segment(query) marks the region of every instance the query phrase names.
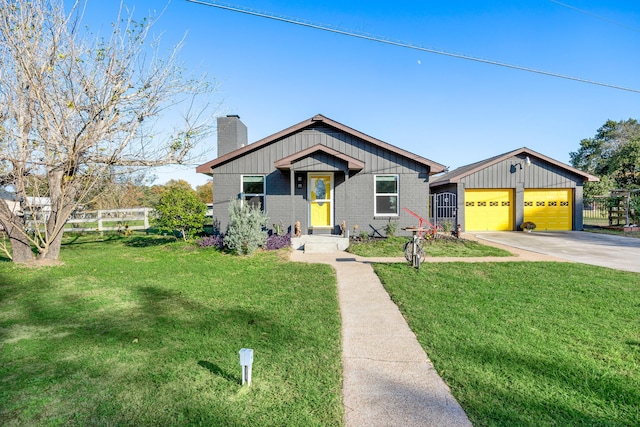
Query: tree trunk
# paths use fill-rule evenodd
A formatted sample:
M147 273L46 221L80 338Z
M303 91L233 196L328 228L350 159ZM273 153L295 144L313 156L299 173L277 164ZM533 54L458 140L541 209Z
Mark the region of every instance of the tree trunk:
M12 259L15 263L27 263L34 260L34 255L29 241L23 231L24 227L20 227L12 224L5 224L6 232L9 238L10 244L11 245ZM22 222L19 218L16 222Z
M76 190L74 183L69 180L65 182L65 175L62 168L50 172L48 177L49 185L50 207L51 211L46 223L46 243L38 255L38 259L57 260L59 259L64 227L66 222L76 206L75 200Z
M16 215L9 207L5 200L0 200L0 225L2 225L9 239L12 255L12 260L17 263L26 263L34 260L34 256L30 243L25 231L24 222L22 217Z
M49 241L45 249L45 250L38 255L38 259L58 260L60 253L62 239L63 233L61 232L51 239L51 237Z
M30 243L22 231L17 229L17 227L10 227L7 231L9 238L12 250L12 258L15 263L28 263L34 260L34 255ZM9 231L10 228L13 231Z

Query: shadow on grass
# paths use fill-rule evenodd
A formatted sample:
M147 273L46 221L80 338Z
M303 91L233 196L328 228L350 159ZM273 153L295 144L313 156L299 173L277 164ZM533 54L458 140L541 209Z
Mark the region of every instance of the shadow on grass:
M638 350L640 350L640 341L635 341L629 340L625 342L627 343L626 344L633 348L635 347Z
M125 236L116 232L109 232L102 235L98 233L86 234L78 234L68 237L65 236L62 246L70 247L75 246L100 243L99 244L121 243L127 246L141 248L159 246L177 242L179 240L174 236L167 236L152 234Z
M149 236L137 236L128 238L124 243L127 246L139 248L160 246L177 242L177 238L170 236L155 236L151 235Z
M209 347L219 348L222 361L198 360L197 365L235 385L242 380L229 372L229 367L235 365L239 343L228 337L239 336L257 342L268 332L278 336L294 337L295 331L266 312L243 309L231 304L211 306L204 301L192 298L179 291L152 286L133 287L133 303L130 308L120 306L119 296L112 302L104 302L103 295L97 293L88 298L86 292L60 288L59 284L45 276L21 283L5 283L6 277L0 276L0 310L10 297L14 314L6 313L0 336L0 377L11 375L11 382L0 396L0 425L17 413L16 425L32 425L38 414L52 414L46 403L52 400L62 402L52 413L61 424L72 423L83 425L171 425L184 403L182 393L175 393L175 405L153 411L137 411L127 399L127 390L137 390L140 396L153 396L159 378L181 391L190 385L174 377L173 370L178 365L191 365L196 371L193 356ZM197 422L206 425L239 425L223 403L210 401L206 407L199 402L190 411L194 417L184 422ZM141 371L138 365L143 358L149 369ZM153 407L153 399L140 403ZM102 401L105 395L111 396L108 402ZM98 415L90 409L100 407Z
M230 374L215 364L208 361L202 361L202 360L198 362L198 365L208 370L213 374L222 377L228 381L233 382L239 384L241 383L241 378Z
M100 243L101 244L109 243L113 243L121 241L124 237L117 233L105 233L102 235L96 233L88 235L86 234L80 234L76 233L71 237L67 237L65 236L61 246L71 246Z

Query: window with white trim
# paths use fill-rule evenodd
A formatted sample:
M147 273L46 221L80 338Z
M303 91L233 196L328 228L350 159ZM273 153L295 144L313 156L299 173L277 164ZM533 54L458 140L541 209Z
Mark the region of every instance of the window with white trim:
M250 204L250 205L259 207L263 211L265 211L265 177L262 175L242 175L242 200Z
M399 175L375 175L375 192L374 196L375 200L375 215L380 216L399 216L399 205L398 201L399 197Z

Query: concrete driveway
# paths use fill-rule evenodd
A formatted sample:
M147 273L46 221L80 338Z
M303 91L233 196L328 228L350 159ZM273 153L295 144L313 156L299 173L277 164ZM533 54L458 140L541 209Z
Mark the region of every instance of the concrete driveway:
M634 238L584 232L573 231L569 232L535 232L531 233L519 232L493 232L471 233L479 240L485 240L512 247L544 254L574 262L589 264L640 273L640 239Z

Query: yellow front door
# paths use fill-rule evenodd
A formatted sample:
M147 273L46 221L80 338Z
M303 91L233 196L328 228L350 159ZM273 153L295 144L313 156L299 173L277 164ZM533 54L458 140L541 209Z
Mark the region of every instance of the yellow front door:
M509 231L513 230L513 217L512 190L508 189L470 189L465 191L465 214L466 230L473 231Z
M536 224L536 230L572 230L572 196L573 194L571 189L533 189L524 191L524 221L530 221Z
M333 175L329 173L311 173L308 175L309 203L310 228L325 228L332 227L333 223L332 206L332 195L333 191L332 184Z

